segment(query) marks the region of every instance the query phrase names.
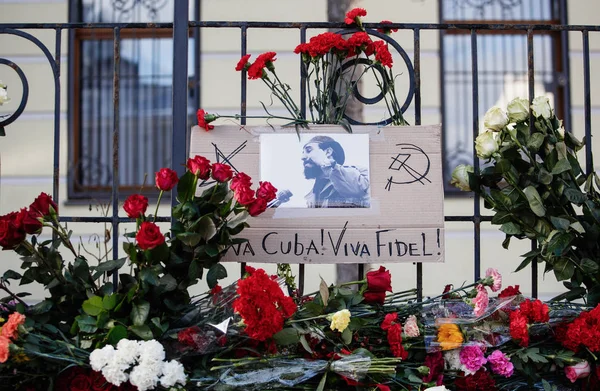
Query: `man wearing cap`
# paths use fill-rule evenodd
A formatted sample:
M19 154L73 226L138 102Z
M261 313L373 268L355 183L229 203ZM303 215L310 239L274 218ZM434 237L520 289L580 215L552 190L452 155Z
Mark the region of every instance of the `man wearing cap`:
M308 207L317 208L364 207L369 207L369 184L368 169L351 166L344 166L345 154L340 144L332 138L327 136L316 136L303 146L302 157L305 179L316 179L312 191L305 196Z

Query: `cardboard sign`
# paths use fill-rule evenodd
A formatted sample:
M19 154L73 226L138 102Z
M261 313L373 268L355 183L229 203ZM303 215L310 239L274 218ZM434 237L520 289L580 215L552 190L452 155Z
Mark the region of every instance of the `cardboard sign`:
M262 215L247 220L250 226L239 235L249 241L229 249L223 261L285 263L377 263L400 262L444 262L444 225L441 153L441 129L440 125L403 127L353 126L351 135L338 125L311 125L309 129L301 129L299 136L294 128L273 128L266 126L217 126L209 132L196 126L191 131L190 156L201 155L212 161L230 164L235 171L245 173L252 177L255 189L260 181L270 181L278 190L278 197ZM197 189L199 194L212 184L204 183Z

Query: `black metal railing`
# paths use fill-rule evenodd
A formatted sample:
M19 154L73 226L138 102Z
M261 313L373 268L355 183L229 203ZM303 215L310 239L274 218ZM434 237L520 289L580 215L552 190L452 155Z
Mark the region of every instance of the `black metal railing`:
M61 35L76 29L112 29L114 62L113 85L113 107L114 113L112 135L112 215L104 217L60 216L62 222L110 223L114 232L118 232L119 224L134 221L128 218L119 217L119 140L120 136L119 107L121 30L128 28L173 29L172 157L170 166L181 175L185 168L182 164L187 158L188 49L190 33L197 37L203 29L236 28L240 33L240 56L246 54L248 45L248 31L254 29L272 29L299 30L298 43L306 42L308 31L318 29L346 29L343 23L312 22L308 23L264 22L189 21L188 3L184 1L176 1L174 7L174 23L20 23L0 24L0 34L16 35L35 44L44 55L53 72L54 82L54 149L52 198L59 200L59 160L61 156L60 109L61 83ZM516 24L511 25L478 23L448 24L395 23L385 26L413 33L413 53L410 74L415 126L422 123L421 56L421 32L426 31L444 32L461 31L470 35L471 54L472 110L472 131L474 140L479 132L478 35L491 32L510 32L524 34L527 38L527 63L529 97L530 101L535 97L534 44L534 35L543 32L576 32L581 34L583 49L583 69L575 72L583 72L584 88L584 112L586 173L592 172L590 57L590 33L600 31L600 26L582 25ZM474 195L473 200L473 213L469 215L446 215L446 223L469 222L473 224L474 249L473 253L474 279L478 279L481 272L481 224L492 219L488 216L482 216L480 208L480 196ZM17 72L23 83L23 96L17 110L10 116L0 117L0 128L12 123L23 111L27 103L29 91L27 80L19 66L8 59L0 58L0 64L9 66ZM32 34L32 30L54 31L55 44L54 53ZM240 111L241 123L245 125L247 90L245 74L241 74ZM421 263L416 263L416 285L420 296L423 290L423 269ZM303 78L299 86L302 112L306 115L306 85ZM537 263L532 265L532 295L537 297ZM112 257L118 258L118 235L112 235ZM303 286L306 266L300 265L299 277ZM6 128L6 137L0 142L11 143L10 128ZM472 160L475 169L479 170L479 160L473 151ZM365 29L377 29L380 24L364 23ZM168 222L172 216L161 216L156 221Z

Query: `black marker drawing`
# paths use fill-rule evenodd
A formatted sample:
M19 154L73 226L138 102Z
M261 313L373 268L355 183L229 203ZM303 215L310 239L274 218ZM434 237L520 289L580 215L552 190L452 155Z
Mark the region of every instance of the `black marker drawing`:
M430 160L427 154L419 147L413 144L404 143L396 144L396 146L401 146L400 150L405 152L399 152L395 157L391 157L392 161L388 169L398 171L400 177L395 180L393 176L389 176L385 189L390 191L392 184L409 184L418 182L424 185L424 181L431 182L427 177L430 169ZM419 153L425 156L426 162L420 162L418 166L414 167L410 165L409 161L413 155L415 155ZM413 157L413 162L417 161Z
M237 173L239 172L236 167L232 164L231 159L235 156L240 152L246 147L247 141L244 141L230 153L226 156L215 143L211 143L214 147L215 153L215 160L218 164L222 162L231 166L232 170ZM198 187L204 187L209 186L215 183L215 181L204 180L198 184Z

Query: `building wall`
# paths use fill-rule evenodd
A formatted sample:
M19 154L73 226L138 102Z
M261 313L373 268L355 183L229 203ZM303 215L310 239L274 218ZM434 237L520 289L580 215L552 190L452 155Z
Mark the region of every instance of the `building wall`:
M53 149L54 88L50 66L36 46L18 37L0 35L0 56L17 63L26 74L29 82L30 95L27 107L20 119L6 128L7 137L0 139L0 213L4 214L28 205L41 191L52 193ZM239 112L240 76L233 69L240 56L240 31L235 29L202 30L202 107L208 111L224 114ZM326 21L326 0L262 0L258 3L241 0L202 0L202 20ZM473 226L468 223L446 223L446 263L423 265L425 294L435 294L447 283L458 285L471 280L473 275ZM504 235L494 226L483 224L481 233L482 251L482 270L495 266L503 273L506 284L520 284L526 295L530 288L530 268L518 273L511 273L521 261L519 254L529 251L529 241L513 242L509 251L500 248ZM278 51L277 69L282 78L293 86L299 86L298 61L292 50L299 41L299 30L260 29L248 32L248 52L256 54L269 50ZM63 31L61 44L60 169L60 212L66 216L95 216L112 213L96 201L81 205L66 202L67 147L67 63L68 55L67 34ZM421 34L422 82L422 124L435 124L441 121L440 106L439 41L437 32L423 30ZM437 0L362 0L357 4L370 12L365 20L374 22L385 19L401 22L435 23L439 21ZM41 22L67 22L68 8L66 0L0 0L0 23ZM584 129L583 58L581 33L569 33L573 126L573 130L580 138ZM571 0L568 8L569 24L600 25L600 6L596 0ZM591 60L592 124L600 123L600 103L594 93L600 85L600 33L590 33ZM100 224L69 224L80 241L83 249L93 254L102 254L108 249L98 240L106 228ZM395 291L415 286L415 266L411 264L386 264L392 271ZM9 94L14 100L0 109L1 114L15 109L21 96L21 87L17 77L8 67L0 67L0 79L9 85ZM268 90L258 81L248 81L248 114L263 113L259 101L269 101ZM317 287L319 274L328 282L334 281L334 267L330 265L315 266L309 265L307 269L306 289L313 292ZM474 212L471 198L445 197L445 211L447 215L468 215ZM540 295L549 297L562 290L562 285L555 282L553 274L540 279ZM20 262L16 253L0 252L0 273L9 268L18 270ZM54 53L55 41L54 31L29 30L37 37ZM412 31L403 31L394 36L410 55L413 49ZM45 295L40 287L31 285L17 288L33 292L32 300L41 299ZM381 109L366 109L366 120L379 119ZM228 265L230 282L238 277L239 265ZM123 224L118 234L133 230L133 225ZM593 150L600 154L600 142L596 136ZM207 287L202 282L195 289L200 292ZM169 215L168 207L163 207L159 214ZM409 114L406 118L414 124L414 114ZM374 86L365 86L367 96Z

